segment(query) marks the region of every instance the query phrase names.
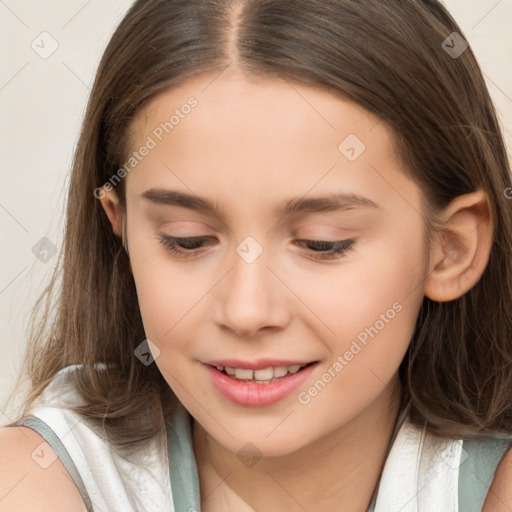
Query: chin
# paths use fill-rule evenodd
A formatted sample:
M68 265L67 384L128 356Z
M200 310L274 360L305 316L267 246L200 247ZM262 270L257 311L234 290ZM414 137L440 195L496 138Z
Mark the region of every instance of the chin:
M304 432L296 429L292 423L290 423L290 430L284 429L278 433L260 425L253 425L253 427L246 427L242 425L238 428L229 428L229 435L223 430L220 431L216 428L208 431L209 435L213 438L226 449L236 454L241 458L246 457L277 457L289 455L299 450L314 440L307 435L308 430Z

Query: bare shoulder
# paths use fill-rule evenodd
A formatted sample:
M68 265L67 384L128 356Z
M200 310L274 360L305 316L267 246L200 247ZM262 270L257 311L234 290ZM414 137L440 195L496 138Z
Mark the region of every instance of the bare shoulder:
M85 512L86 508L83 500L78 490L62 462L39 434L28 427L0 427L0 511L5 512L19 512L29 510L37 510L41 512L60 511Z
M509 449L500 462L498 466L492 483L485 500L482 512L510 512L512 509L512 450Z

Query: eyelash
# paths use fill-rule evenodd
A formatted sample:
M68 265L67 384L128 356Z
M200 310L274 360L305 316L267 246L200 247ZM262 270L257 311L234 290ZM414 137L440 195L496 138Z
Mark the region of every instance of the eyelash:
M320 250L311 250L317 254L312 257L319 260L326 260L337 259L336 256L341 256L353 249L354 240L345 240L329 242L330 241L306 240L298 240L303 243L315 246ZM181 244L186 245L204 241L213 237L172 237L168 235L160 235L160 242L167 251L181 258L185 258L194 257L200 247L193 249L189 247L184 249L176 248ZM325 249L326 245L329 250Z

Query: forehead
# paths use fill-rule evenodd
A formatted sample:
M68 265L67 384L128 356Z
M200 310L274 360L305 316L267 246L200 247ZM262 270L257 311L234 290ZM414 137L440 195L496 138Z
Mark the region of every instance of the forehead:
M313 196L332 192L342 184L346 192L356 194L364 189L368 197L376 202L384 194L397 196L397 186L415 188L403 174L394 150L391 130L376 116L351 101L324 90L302 86L280 79L258 80L227 73L223 75L200 75L168 89L154 97L136 116L130 130L130 151L136 151L150 138L155 145L128 177L139 192L154 187L168 187L204 196L208 190L222 203L246 197L260 205L269 201L282 202L283 197L301 196L315 190Z
M294 149L290 155L316 150L334 150L337 156L339 143L350 134L355 135L366 144L386 150L392 148L391 132L379 118L346 98L319 88L301 86L284 79L257 79L232 72L218 75L204 74L191 78L156 95L138 113L130 126L130 148L134 148L150 134L155 138L172 139L177 149L191 137L201 144L197 152L229 150L227 154L245 150L249 155L252 149L274 156L287 150ZM196 104L193 108L189 106L191 100Z

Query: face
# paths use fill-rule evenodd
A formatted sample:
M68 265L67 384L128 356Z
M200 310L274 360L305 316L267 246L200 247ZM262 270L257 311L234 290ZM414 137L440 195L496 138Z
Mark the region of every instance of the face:
M249 441L264 455L280 455L292 452L342 427L373 404L395 378L412 336L423 295L425 245L421 190L407 177L393 151L389 128L370 113L329 93L276 80L251 81L236 74L196 77L155 97L133 122L127 161L135 150L141 156L126 177L126 230L130 259L147 338L151 339L156 364L173 391L210 436L235 453ZM192 208L192 202L180 202L172 191L209 201L209 208ZM252 379L274 380L269 383L241 382L252 375ZM325 206L337 196L338 207ZM226 374L238 365L234 378ZM294 374L296 365L308 365Z

